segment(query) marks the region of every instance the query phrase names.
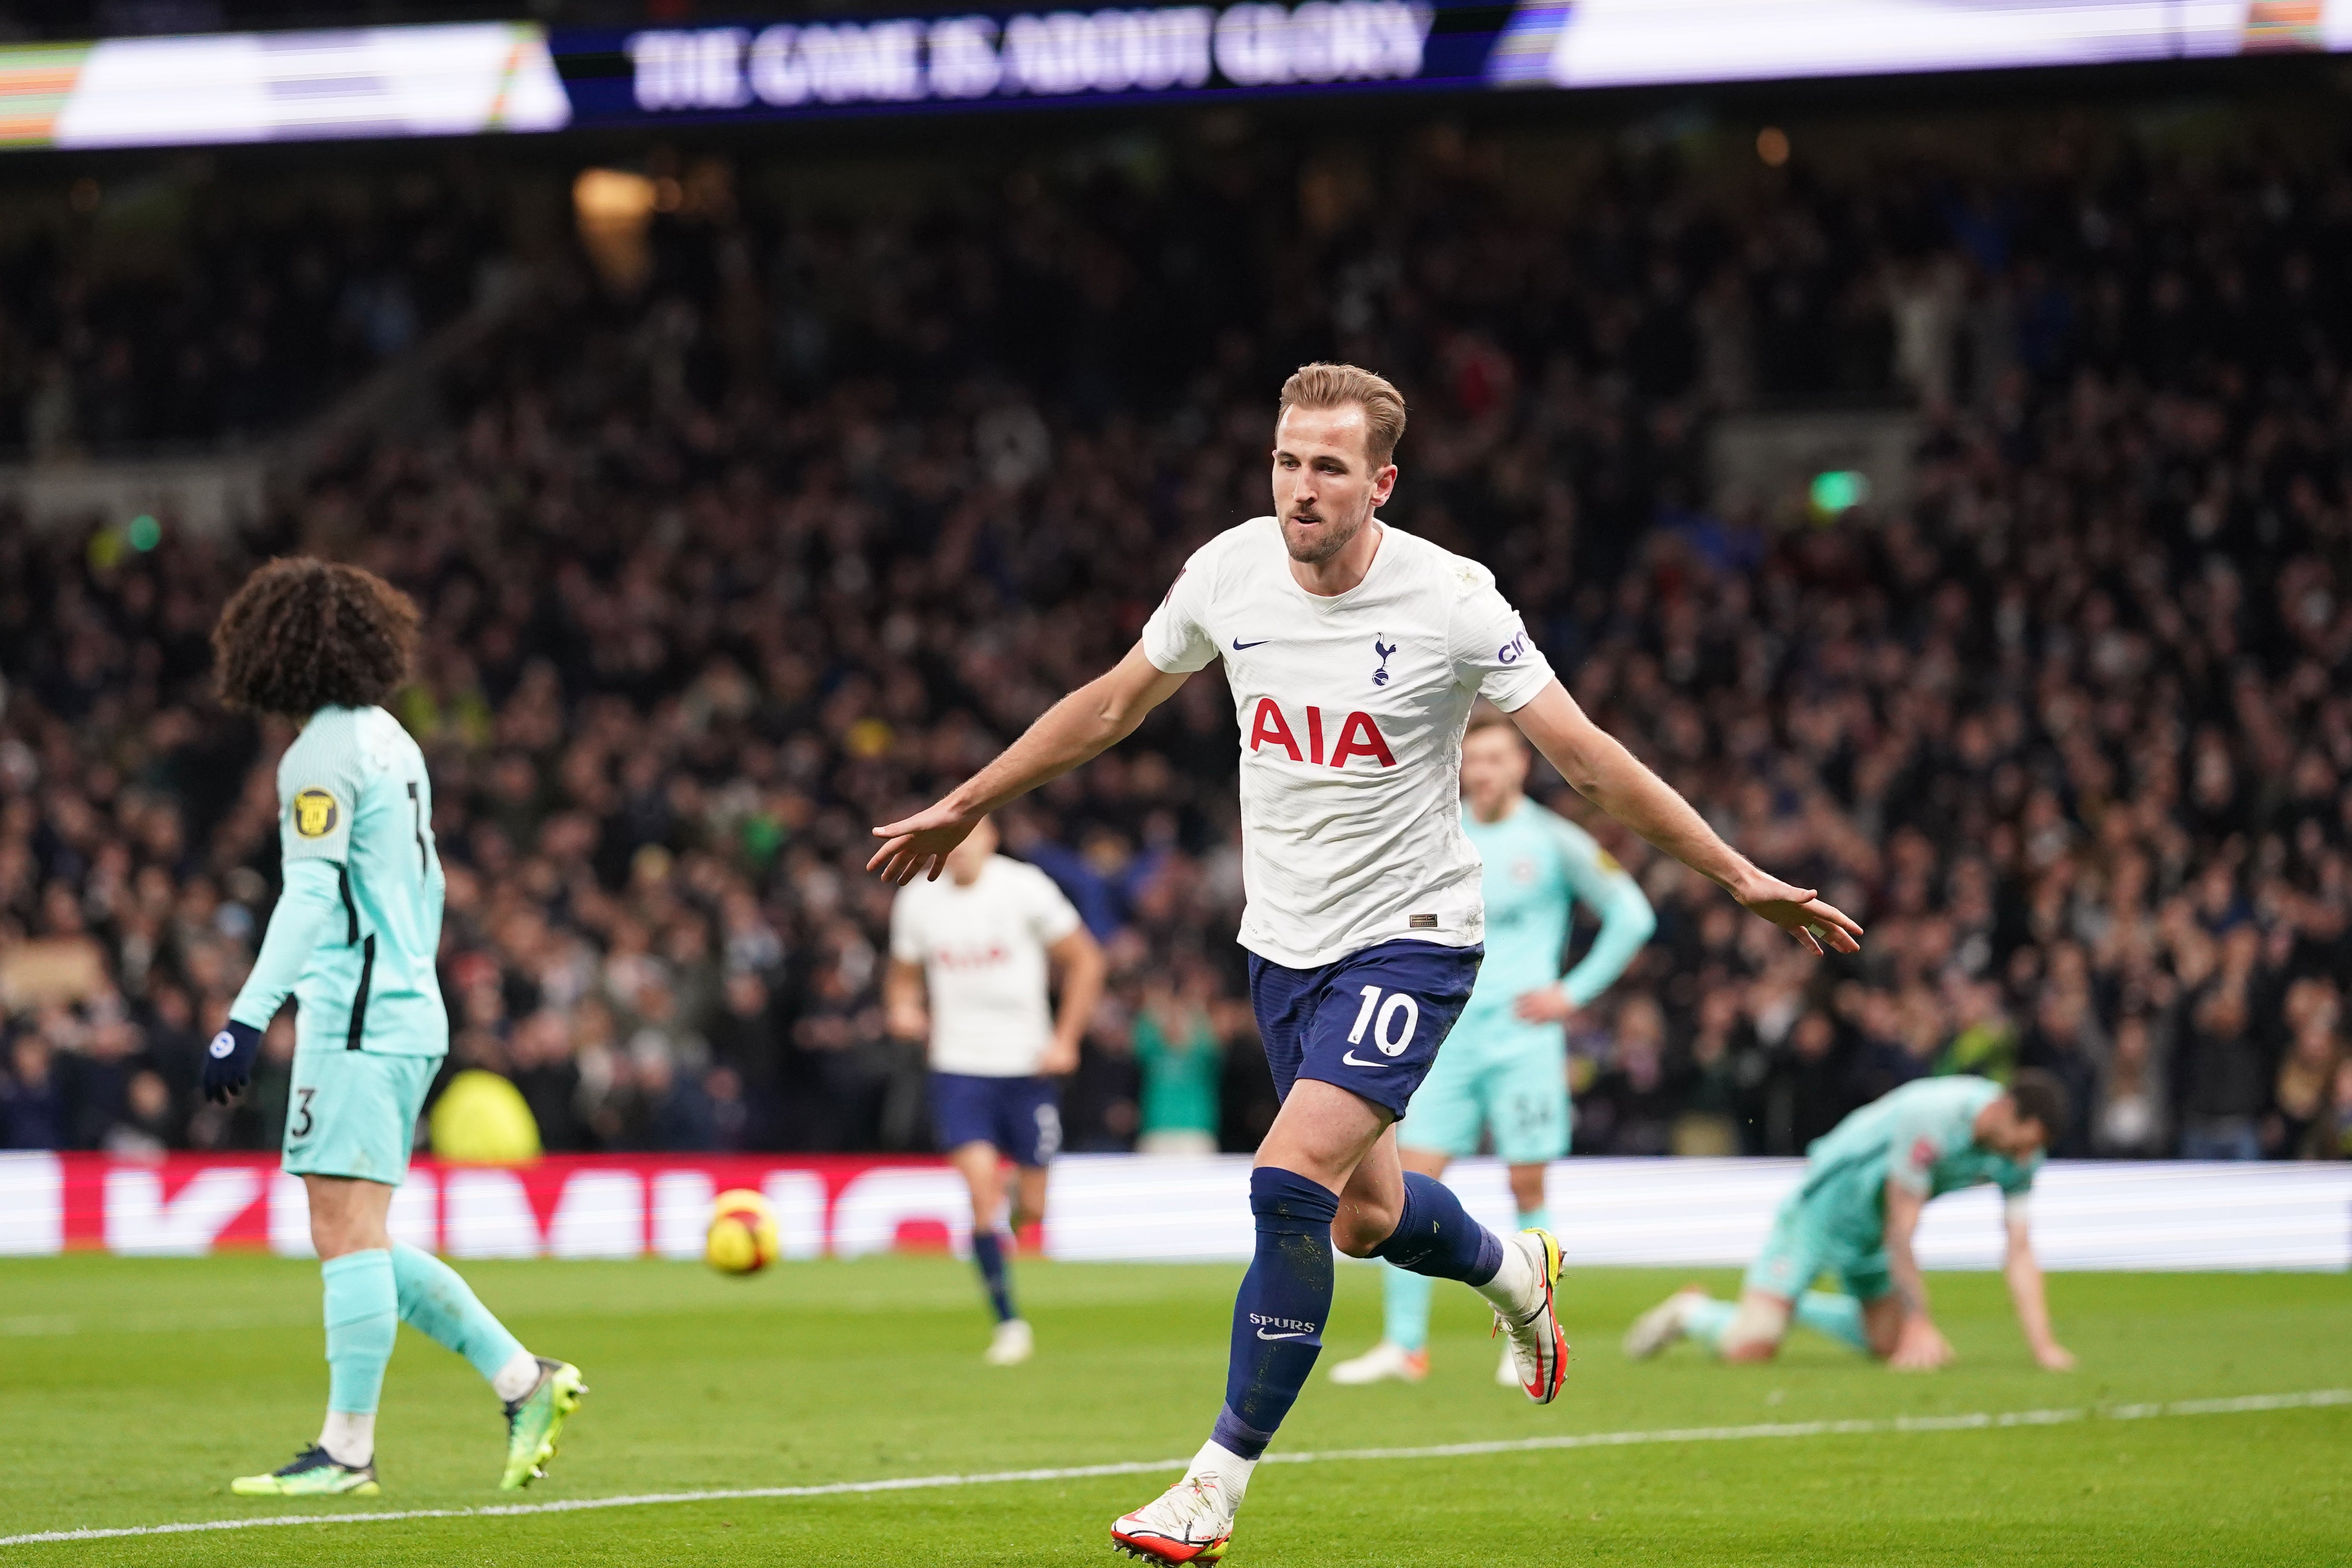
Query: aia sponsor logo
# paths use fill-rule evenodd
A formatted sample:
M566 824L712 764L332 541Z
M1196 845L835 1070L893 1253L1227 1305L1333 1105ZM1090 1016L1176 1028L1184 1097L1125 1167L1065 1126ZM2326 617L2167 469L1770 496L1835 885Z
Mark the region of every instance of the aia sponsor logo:
M1266 747L1279 748L1293 761L1339 768L1357 758L1367 758L1384 768L1396 766L1393 752L1371 716L1360 711L1350 711L1333 724L1335 714L1309 705L1303 709L1303 724L1295 727L1279 704L1271 697L1260 697L1255 711L1247 747L1253 753ZM1327 726L1332 737L1326 755ZM1303 728L1305 744L1299 739Z
M983 968L1007 963L1011 956L1007 948L1000 944L992 942L986 945L962 947L937 947L932 952L931 962L940 967L952 970Z

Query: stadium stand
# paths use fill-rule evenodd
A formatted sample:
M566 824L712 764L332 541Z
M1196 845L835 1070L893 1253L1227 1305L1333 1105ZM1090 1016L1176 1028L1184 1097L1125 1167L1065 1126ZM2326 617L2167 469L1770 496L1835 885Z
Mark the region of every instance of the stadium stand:
M1271 389L1303 359L1342 356L1395 375L1415 404L1394 521L1490 561L1582 701L1769 865L1809 879L1872 927L1864 960L1817 968L1676 867L1596 820L1661 909L1658 942L1571 1034L1581 1153L1794 1153L1859 1103L1921 1073L2049 1066L2092 1108L2066 1154L2274 1158L2352 1155L2352 1083L2339 977L2352 973L2352 499L2342 467L2352 346L2352 168L2336 142L2249 133L2213 144L2099 119L1878 141L1861 127L1819 162L1424 127L1373 152L1183 138L914 182L843 163L802 179L746 162L673 165L643 234L571 246L541 268L530 306L445 376L435 430L353 449L237 538L0 528L1 1145L274 1146L292 1037L281 1019L257 1091L231 1114L197 1105L194 1061L251 954L276 873L271 768L286 735L225 716L204 694L210 617L246 569L271 552L331 551L390 575L425 609L426 653L400 711L433 758L451 906L444 967L458 1067L510 1076L553 1149L912 1148L923 1138L918 1062L883 1032L876 987L888 895L861 873L869 822L970 769L1062 691L1118 657L1193 544L1263 507ZM1007 843L1060 880L1112 953L1115 978L1067 1105L1074 1148L1120 1150L1138 1132L1134 1020L1223 1040L1223 1142L1251 1147L1272 1106L1229 943L1240 900L1229 704L1205 674L1126 746L1013 814ZM1906 497L1856 505L1717 507L1707 444L1755 410L1915 410ZM175 364L219 329L175 299L121 298L114 338ZM210 298L250 298L264 262L253 247L215 254ZM440 277L504 241L479 222L448 225ZM319 255L373 255L370 228L320 220Z

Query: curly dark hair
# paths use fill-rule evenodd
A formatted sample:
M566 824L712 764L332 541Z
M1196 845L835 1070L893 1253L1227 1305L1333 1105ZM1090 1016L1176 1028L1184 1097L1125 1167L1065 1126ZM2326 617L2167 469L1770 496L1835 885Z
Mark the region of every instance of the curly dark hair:
M416 637L419 615L411 599L380 578L357 567L304 558L276 559L254 572L229 601L212 633L217 695L230 707L301 718L324 706L363 706L380 704L406 682Z

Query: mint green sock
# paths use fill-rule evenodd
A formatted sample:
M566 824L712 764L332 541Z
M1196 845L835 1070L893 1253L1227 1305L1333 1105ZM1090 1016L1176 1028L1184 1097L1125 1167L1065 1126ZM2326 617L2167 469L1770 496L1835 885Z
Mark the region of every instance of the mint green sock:
M327 1361L331 1368L330 1411L352 1415L373 1415L377 1409L383 1376L395 1343L398 1321L397 1301L391 1256L383 1249L368 1249L345 1254L321 1262Z
M1870 1347L1864 1327L1861 1303L1853 1296L1809 1290L1799 1296L1793 1307L1794 1321L1854 1349L1866 1352Z
M1551 1223L1547 1207L1539 1207L1534 1209L1522 1211L1517 1214L1517 1228L1521 1230L1540 1228L1548 1231L1551 1229Z
M1433 1278L1410 1272L1383 1261L1384 1340L1408 1351L1418 1352L1426 1349L1433 1281Z
M523 1346L481 1303L459 1274L439 1260L408 1244L394 1244L390 1256L390 1273L396 1279L399 1318L462 1356L488 1381L523 1350Z
M1712 1351L1719 1348L1722 1337L1738 1312L1734 1302L1706 1298L1694 1302L1685 1310L1684 1329L1690 1339Z

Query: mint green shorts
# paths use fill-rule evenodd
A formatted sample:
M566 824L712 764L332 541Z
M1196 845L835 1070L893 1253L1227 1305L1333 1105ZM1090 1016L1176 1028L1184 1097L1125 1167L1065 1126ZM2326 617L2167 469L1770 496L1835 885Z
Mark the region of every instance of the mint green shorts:
M1747 1272L1745 1288L1792 1301L1824 1274L1834 1276L1845 1292L1866 1303L1889 1294L1893 1289L1890 1267L1883 1246L1862 1247L1842 1239L1829 1217L1794 1194L1779 1209L1764 1247Z
M352 1177L396 1186L404 1179L419 1115L443 1059L331 1048L296 1051L280 1165L289 1174Z
M1557 1026L1527 1025L1507 1012L1465 1018L1445 1040L1428 1075L1414 1093L1398 1130L1398 1145L1463 1158L1479 1153L1482 1133L1491 1134L1495 1155L1510 1164L1537 1164L1565 1156L1570 1147L1571 1124L1564 1031Z

